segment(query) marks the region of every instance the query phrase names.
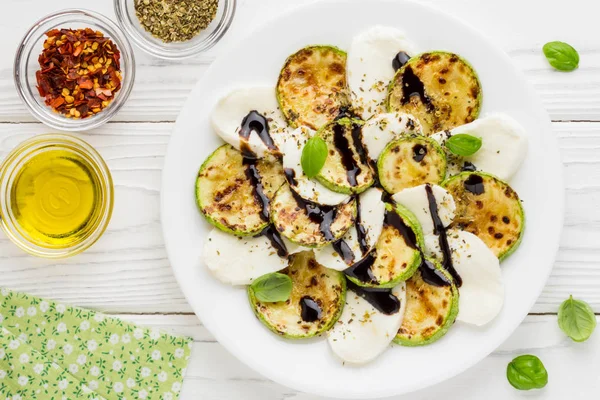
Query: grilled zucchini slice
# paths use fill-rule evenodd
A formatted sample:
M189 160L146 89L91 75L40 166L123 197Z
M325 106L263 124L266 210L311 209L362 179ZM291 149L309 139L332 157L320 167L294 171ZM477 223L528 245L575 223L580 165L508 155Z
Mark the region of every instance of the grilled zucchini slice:
M453 195L456 205L456 216L452 226L472 233L479 237L494 253L501 261L515 251L522 239L525 226L525 217L523 208L517 193L505 182L489 174L478 172L463 172L444 181L443 186Z
M271 203L271 218L275 227L280 234L294 243L307 247L317 248L322 247L333 241L341 238L350 228L354 223L357 211L356 203L353 199L336 206L320 205L303 199L289 188L289 184L284 184L277 192Z
M478 76L470 64L456 54L438 51L421 54L410 59L396 74L389 87L387 102L389 111L399 111L414 115L421 122L425 136L438 132L471 122L476 119L479 114L482 100L482 91Z
M422 259L420 249L423 243L423 235L419 224L413 214L403 207L386 204L386 213L384 219L384 226L374 249L363 258L345 271L348 278L355 284L363 287L378 288L391 288L410 278L419 266Z
M280 73L276 89L279 105L289 125L294 128L304 125L317 130L337 117L342 110L349 108L350 100L346 78L346 53L336 47L324 45L306 47L288 57Z
M286 302L264 303L259 301L254 295L252 288L248 288L249 299L254 313L265 326L276 334L293 339L309 338L326 331L336 322L341 314L345 302L346 290L346 282L343 273L326 268L315 261L313 251L305 251L292 256L289 267L279 272L289 276L292 280L293 286L290 297Z
M356 119L342 118L325 125L317 134L327 143L328 155L326 161L316 178L322 184L332 191L347 194L355 194L363 192L374 183L374 173L370 166L368 157L362 143L362 128L363 122Z
M394 194L404 189L421 185L426 183L439 184L445 179L446 169L446 156L441 146L433 139L420 136L410 136L406 135L389 143L380 156L377 163L379 179L382 186L388 193Z
M212 225L226 232L239 236L256 235L269 225L269 216L264 214L264 209L249 173L249 165L244 165L244 159L241 153L230 145L226 144L214 151L205 161L200 168L196 182L196 202L201 212ZM273 158L265 158L256 161L254 165L260 177L261 190L267 200L271 200L285 180L281 163Z
M455 320L458 313L459 292L450 274L436 261L432 259L426 259L427 265L418 269L415 273L406 283L406 309L403 321L394 342L405 346L417 346L431 344L444 336ZM441 282L445 281L445 285L432 284L423 279L423 273L428 274L436 273L443 278L435 280ZM431 270L423 270L423 268L435 268L435 273Z

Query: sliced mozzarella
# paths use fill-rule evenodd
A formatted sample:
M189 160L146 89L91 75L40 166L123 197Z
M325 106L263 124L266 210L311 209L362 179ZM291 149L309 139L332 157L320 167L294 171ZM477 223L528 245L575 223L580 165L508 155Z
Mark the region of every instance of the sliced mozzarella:
M472 156L462 158L454 156L450 157L449 174L455 174L459 172L464 161L470 162L479 170L490 173L503 180L508 180L517 172L525 157L528 145L527 133L519 123L509 116L502 114L493 114L455 128L449 131L436 133L432 137L443 145L450 136L458 134L468 134L482 139L482 147Z
M492 251L487 247L483 241L469 232L452 229L447 232L449 245L452 251L452 259L453 265L462 280L462 284L459 290L459 312L456 320L479 326L483 326L495 318L502 308L504 297L504 288L499 261ZM425 239L426 251L434 256L441 257L438 236L429 234Z
M256 110L268 120L270 135L278 148L287 130L285 121L278 107L274 88L270 86L252 87L235 90L219 100L211 114L211 123L215 131L222 139L236 148L240 150L240 142L239 131L243 120L250 111ZM258 157L262 158L270 151L255 132L252 132L248 140L249 147Z
M365 123L362 129L363 144L368 153L369 157L374 160L378 160L379 156L388 143L402 134L422 134L422 128L420 122L411 115L403 113L387 113L380 114L372 118Z
M361 225L364 229L366 234L366 243L369 251L376 245L383 228L383 224L385 212L385 204L381 199L382 192L378 189L372 188L360 194L359 199L361 221ZM347 269L349 266L343 259L334 249L331 244L319 249L315 249L315 259L322 265L328 268L340 271ZM357 229L354 225L344 236L342 239L349 247L354 255L354 260L357 261L362 259L366 255L362 250L358 238Z
M416 54L415 46L405 38L403 32L391 27L375 26L360 33L354 37L347 56L347 76L348 84L352 94L352 100L354 107L365 120L377 114L384 112L384 105L388 86L394 76L395 72L391 62L400 51L404 51L411 56Z
M400 310L392 315L386 315L377 310L366 300L349 290L346 296L346 303L341 316L338 321L328 333L328 341L333 352L343 361L352 364L361 364L366 363L374 359L386 350L401 326L405 311L406 299L406 288L404 282L394 288L392 292L400 301Z
M288 179L291 187L299 196L305 199L319 204L328 205L337 205L349 199L349 195L333 192L315 180L309 178L305 175L301 165L301 161L302 151L306 143L315 133L312 129L302 126L289 133L283 141L280 148L283 154L283 165L284 169L290 169L294 171L294 176L293 180Z
M221 231L215 228L209 234L204 245L202 259L214 276L224 283L235 285L247 285L257 278L268 273L276 272L287 267L288 263L287 259L279 257L276 251L272 246L268 238L263 236L255 237L237 237Z
M305 251L309 251L313 250L312 248L308 248L292 242L286 238L282 236L281 235L281 239L285 245L288 253L290 255L298 253Z
M391 196L395 202L405 207L415 215L421 226L424 235L433 234L434 230L434 225L429 206L429 202L426 190L426 185L424 184L419 186L405 189ZM447 190L437 185L431 185L432 193L435 198L437 205L438 215L446 228L454 219L456 207L453 197Z

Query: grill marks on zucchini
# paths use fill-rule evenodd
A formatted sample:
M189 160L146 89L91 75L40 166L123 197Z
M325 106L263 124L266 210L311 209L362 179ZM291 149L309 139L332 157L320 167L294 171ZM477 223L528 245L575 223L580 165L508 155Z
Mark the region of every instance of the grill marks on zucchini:
M286 302L264 303L257 300L253 294L252 290L248 290L250 302L253 310L262 323L276 334L295 339L308 338L319 334L327 330L336 322L340 315L345 301L346 287L346 282L342 273L325 268L316 262L312 251L296 254L292 256L288 267L280 272L289 276L292 280L293 286L290 297Z
M452 278L436 261L424 260L427 265L420 268L406 283L406 310L402 324L394 341L399 344L409 346L427 345L434 342L446 334L449 328L453 324L458 313L458 299L459 293L457 287L451 283ZM444 280L431 281L425 278L434 271L437 277L443 277Z
M430 135L434 133L471 122L477 118L482 101L481 86L476 73L470 65L456 54L444 52L429 52L412 58L398 70L389 88L388 100L388 110L404 112L414 115L421 122L425 135Z
M443 150L439 144L432 139L419 136L404 136L389 143L382 153L377 164L380 183L388 193L397 193L403 189L418 186L425 183L439 183L444 180L446 172L446 158Z
M282 111L290 126L295 128L304 125L317 130L337 117L343 109L349 109L350 101L346 78L346 53L332 46L309 46L298 51L287 59L280 73L277 85L277 97Z
M453 195L456 203L456 215L453 226L472 233L479 237L493 252L501 260L511 254L518 246L522 238L525 224L523 208L516 192L506 183L488 174L477 172L464 172L449 179L444 183L444 187Z
M374 173L370 166L369 159L362 142L362 121L343 117L325 126L317 134L327 143L328 156L323 167L317 176L318 181L331 190L340 193L350 194L363 192L374 183Z
M290 189L289 185L285 184L278 191L271 203L271 216L273 223L280 234L295 243L308 247L321 247L342 237L354 223L356 214L356 202L351 200L338 206L324 206L303 199Z
M199 209L211 224L222 230L239 236L256 235L263 231L269 224L269 202L284 182L285 178L280 163L273 158L254 160L243 157L241 153L229 145L223 145L209 156L200 169L196 183L196 198Z

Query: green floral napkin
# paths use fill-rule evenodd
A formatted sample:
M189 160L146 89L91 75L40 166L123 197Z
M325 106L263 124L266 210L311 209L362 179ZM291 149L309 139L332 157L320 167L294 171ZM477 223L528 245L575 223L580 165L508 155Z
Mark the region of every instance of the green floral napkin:
M166 334L154 329L148 329L89 310L68 306L1 288L0 296L0 399L21 400L29 399L54 400L88 399L107 400L129 400L133 399L162 400L173 400L178 399L193 340Z

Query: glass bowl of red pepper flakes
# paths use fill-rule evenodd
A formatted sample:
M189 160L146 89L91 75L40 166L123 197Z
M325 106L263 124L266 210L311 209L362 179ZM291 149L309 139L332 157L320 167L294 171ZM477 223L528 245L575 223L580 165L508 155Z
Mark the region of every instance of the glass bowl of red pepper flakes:
M21 98L35 118L53 128L65 131L82 131L95 128L109 121L121 108L126 101L131 91L135 77L135 64L133 50L124 32L114 23L102 15L91 11L70 9L51 14L34 24L24 37L17 51L14 67L14 77L17 90Z

